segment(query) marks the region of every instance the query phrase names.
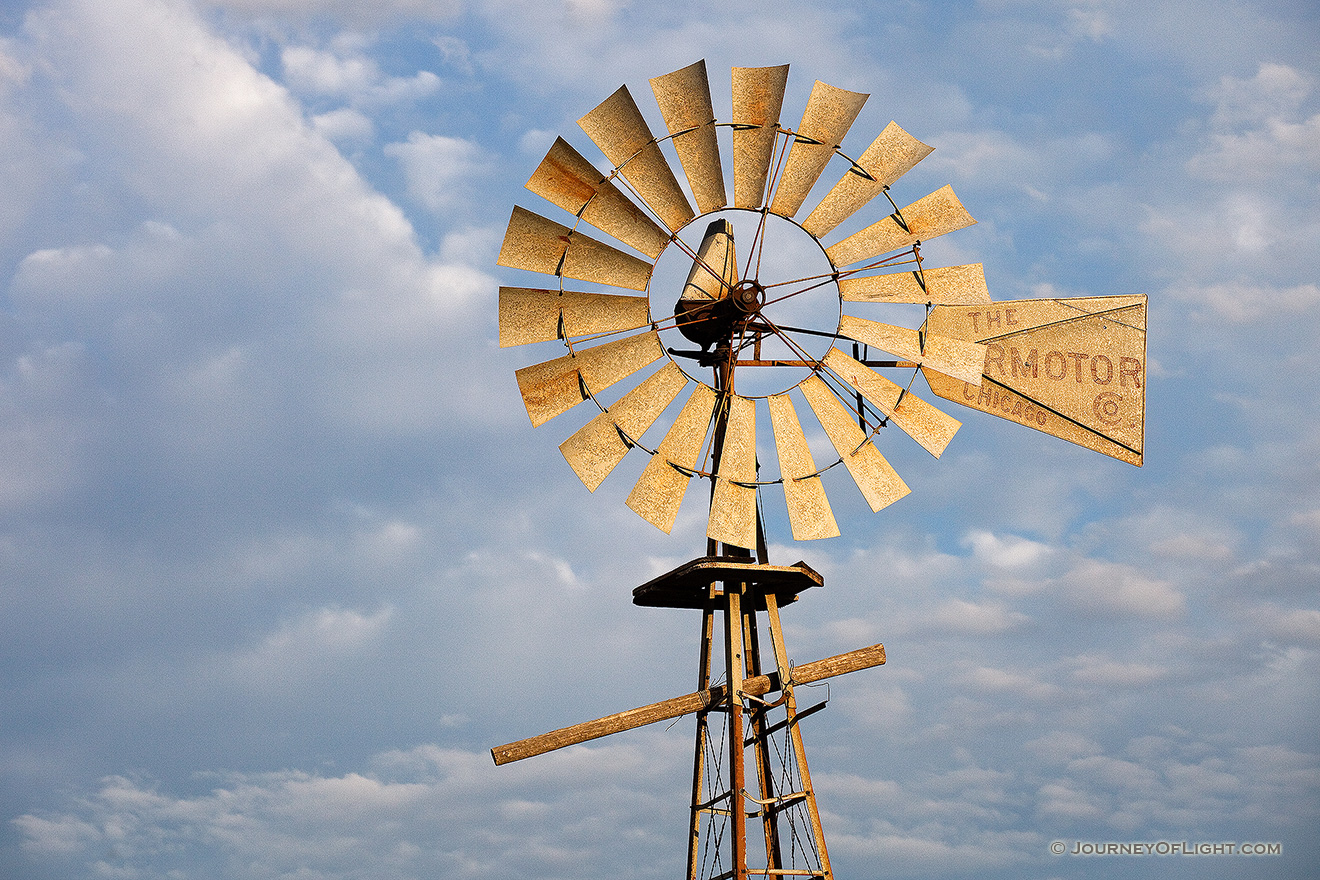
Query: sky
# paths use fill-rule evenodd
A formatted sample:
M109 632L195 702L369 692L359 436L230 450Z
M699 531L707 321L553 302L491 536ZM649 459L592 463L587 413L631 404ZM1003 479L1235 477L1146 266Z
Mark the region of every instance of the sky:
M657 130L647 79L706 59L718 118L728 118L730 67L790 64L784 120L795 121L815 80L871 95L843 145L857 153L892 119L936 150L900 183L912 200L949 183L979 223L940 241L944 262L982 262L994 299L1145 293L1150 297L1145 465L1141 469L974 411L939 461L894 431L878 441L913 493L875 515L847 481L830 485L841 537L794 544L774 498L767 498L772 562L807 561L826 581L783 613L790 656L799 663L883 641L889 663L830 682L828 709L803 725L834 867L840 878L1315 877L1320 865L1320 423L1320 218L1320 11L1303 0L1006 0L890 3L381 0L10 0L0 6L0 803L0 877L27 878L661 878L682 872L693 723L685 718L497 768L490 747L692 690L700 625L693 612L633 607L631 588L704 552L705 512L690 498L668 536L625 507L632 480L614 477L589 494L555 448L585 420L576 413L532 429L513 372L541 357L497 344L497 287L527 280L495 262L513 204L554 215L522 186L557 135L603 166L575 121L626 82ZM1050 854L1051 841L1279 842L1276 856L1096 857Z

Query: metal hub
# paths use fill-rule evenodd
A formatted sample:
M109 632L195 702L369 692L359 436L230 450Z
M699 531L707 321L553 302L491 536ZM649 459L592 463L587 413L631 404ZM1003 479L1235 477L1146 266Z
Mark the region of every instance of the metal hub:
M756 279L744 279L736 284L732 289L729 297L738 310L746 315L757 314L764 303L765 297L765 290Z

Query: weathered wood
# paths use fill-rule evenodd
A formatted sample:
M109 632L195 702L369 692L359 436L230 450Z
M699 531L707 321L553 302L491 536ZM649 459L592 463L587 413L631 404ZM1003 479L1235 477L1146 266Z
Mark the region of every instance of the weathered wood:
M726 700L726 687L718 686L590 721L570 726L516 742L496 747L491 750L495 764L501 765L609 735L699 711ZM791 668L792 684L805 684L885 664L885 652L882 643ZM744 679L741 693L752 696L759 696L781 689L778 672Z
M793 681L789 682L784 690L788 736L793 749L803 790L808 794L806 804L822 876L828 878L833 876L818 805L815 796L800 727L794 722L804 714L797 711L794 684L803 683L797 675L792 674ZM788 659L777 602L772 595L767 600L767 611L772 637L772 643L777 665L788 665ZM881 645L881 662L883 662L883 649Z

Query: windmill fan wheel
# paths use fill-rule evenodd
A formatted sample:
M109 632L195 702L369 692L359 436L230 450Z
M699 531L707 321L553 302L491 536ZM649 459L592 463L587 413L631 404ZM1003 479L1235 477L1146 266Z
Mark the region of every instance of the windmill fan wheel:
M554 277L552 287L500 287L499 345L562 341L566 354L516 371L518 385L534 427L588 400L601 411L561 445L564 457L592 492L633 448L651 455L626 503L645 519L668 533L692 477L714 480L706 535L729 545L755 547L758 492L781 484L796 541L839 534L821 478L822 471L842 462L874 512L910 491L872 441L880 427L892 423L938 457L961 424L908 390L918 370L935 386L977 389L982 381L988 345L959 332L939 333L929 318L943 304L991 304L981 264L940 267L923 265L921 243L975 223L948 185L899 209L888 188L933 150L891 121L855 160L840 146L868 96L816 82L796 129L780 124L788 66L732 69L732 121L716 121L704 60L649 81L668 133L655 137L625 85L578 121L612 167L604 173L559 137L525 186L568 213L561 223L515 205L499 255L499 265ZM915 330L845 313L880 303L924 305L925 319ZM762 480L756 452L756 422L762 400L770 415L779 476ZM805 401L834 448L835 462L819 468L808 445L795 401ZM836 156L841 177L802 219L798 219L810 191ZM654 449L643 444L642 437L691 384L676 417ZM883 206L879 219L844 237L831 234L875 199ZM659 282L662 253L687 267L686 281ZM821 326L796 327L792 307L811 299ZM726 192L719 128L732 144L732 202ZM785 386L760 393L758 373L792 373ZM771 239L786 228L812 247L781 247ZM906 386L883 377L874 366L910 370ZM661 146L665 142L680 163L688 188L681 186ZM619 382L627 390L610 401L602 393ZM871 359L871 349L890 354L889 360Z

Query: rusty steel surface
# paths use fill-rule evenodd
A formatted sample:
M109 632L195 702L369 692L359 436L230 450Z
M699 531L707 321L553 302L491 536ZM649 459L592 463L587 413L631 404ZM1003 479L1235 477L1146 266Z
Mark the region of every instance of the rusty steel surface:
M934 149L913 137L892 121L856 161L857 168L850 168L812 211L803 222L803 228L818 238L827 234L910 170Z
M826 249L827 255L836 266L843 266L896 250L907 248L920 241L925 241L972 225L976 222L959 201L950 186L946 186L899 210L903 221L893 214Z
M654 261L669 241L669 235L560 136L554 143L526 185L528 190L539 195L574 215L580 215L585 222L645 254Z
M687 376L670 360L562 443L559 450L587 488L593 492L608 475L623 459L631 446L622 435L636 441L651 427L662 412L677 396L687 383Z
M961 426L960 422L862 364L834 347L824 358L824 365L860 393L886 417L933 455L938 458Z
M988 303L992 301L987 287L982 263L957 266L925 268L920 272L913 271L867 276L853 276L840 279L839 287L842 300L847 302L915 303L950 304L973 303Z
M1143 462L1146 359L1146 295L1129 296L1007 301L976 307L942 306L932 310L928 325L941 333L986 344L987 352L981 386L925 374L935 394L1139 466Z
M676 420L645 467L641 476L626 500L626 504L646 520L667 533L671 531L710 425L716 402L716 392L708 386L699 383L694 389Z
M776 67L732 68L732 98L734 203L735 207L754 208L764 205L768 174L778 134L778 127L789 71L788 64Z
M628 89L625 85L577 122L670 231L676 231L693 218L694 212Z
M724 207L727 203L723 173L715 130L715 120L705 62L702 60L672 73L651 79L650 83L700 213L708 213Z
M499 291L499 344L502 348L568 337L573 338L590 335L646 329L650 321L647 297L527 288L501 287Z
M706 537L738 547L754 548L756 544L756 488L750 484L757 480L756 449L756 407L752 400L732 394L726 397L729 409L718 472L712 497Z
M879 451L866 437L856 423L853 414L841 404L834 394L818 376L812 374L798 386L873 512L877 512L908 494L910 490Z
M497 261L499 265L636 290L646 290L653 265L516 205L511 216Z
M525 405L534 427L542 424L587 399L589 393L601 391L665 355L656 331L609 342L545 362L517 370L515 374Z
M727 221L719 220L712 223L703 238L692 266L678 298L687 301L712 301L724 297L738 281L736 249L731 226Z
M789 218L795 215L854 121L869 95L845 90L817 81L814 86L779 179L770 209L773 213Z
M918 330L906 328L852 316L843 315L838 329L842 336L876 347L934 370L970 383L979 382L986 355L985 347L977 343L928 331L923 338Z
M767 399L791 528L794 540L812 540L839 536L840 532L794 407L788 394L770 395Z

